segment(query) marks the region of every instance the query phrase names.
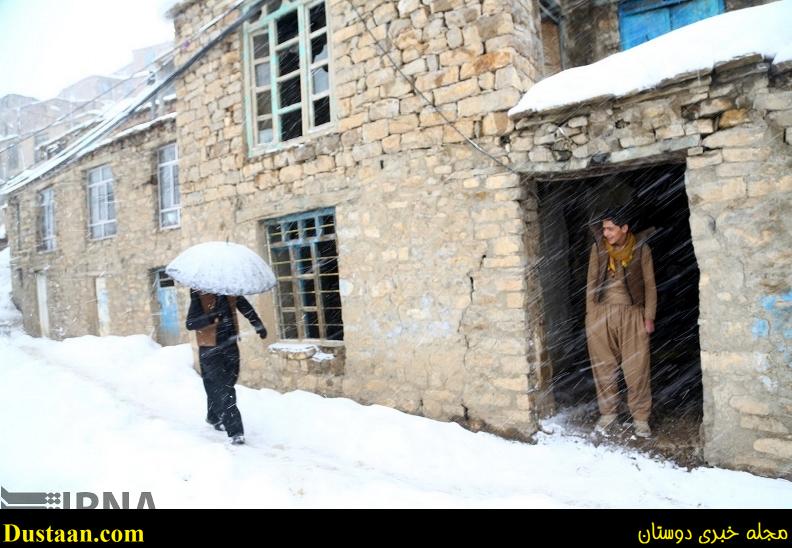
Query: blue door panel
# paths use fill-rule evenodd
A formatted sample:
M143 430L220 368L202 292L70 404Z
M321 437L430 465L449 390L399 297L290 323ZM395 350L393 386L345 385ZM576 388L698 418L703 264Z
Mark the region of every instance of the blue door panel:
M180 335L180 327L177 298L177 291L173 281L165 274L163 270L158 270L155 275L156 285L156 295L159 306L159 314L158 337L159 343L165 345L178 344Z
M646 11L629 15L622 19L620 27L622 46L623 49L628 49L666 33L671 30L670 23L670 15L668 9L658 9L656 10Z
M622 50L626 50L668 32L706 18L723 13L724 9L723 0L625 0L619 4L619 20Z
M676 29L687 25L719 14L723 12L722 0L697 0L695 1L685 2L674 6L670 8L671 16L671 30Z

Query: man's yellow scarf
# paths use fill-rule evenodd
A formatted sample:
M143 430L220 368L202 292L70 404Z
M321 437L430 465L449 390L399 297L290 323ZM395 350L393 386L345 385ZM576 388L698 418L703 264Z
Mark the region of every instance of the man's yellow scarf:
M623 268L626 268L632 258L636 241L634 234L630 232L627 237L625 244L620 250L616 250L607 240L604 241L609 257L608 269L615 275L616 270L616 261L620 262Z

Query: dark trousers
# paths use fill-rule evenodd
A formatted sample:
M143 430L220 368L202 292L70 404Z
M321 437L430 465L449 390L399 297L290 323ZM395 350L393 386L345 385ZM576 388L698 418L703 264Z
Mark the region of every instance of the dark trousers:
M225 346L199 347L199 359L202 373L202 377L207 397L207 421L213 424L220 422L224 425L229 437L244 434L241 415L237 407L235 385L238 379L240 368L240 355L236 342Z

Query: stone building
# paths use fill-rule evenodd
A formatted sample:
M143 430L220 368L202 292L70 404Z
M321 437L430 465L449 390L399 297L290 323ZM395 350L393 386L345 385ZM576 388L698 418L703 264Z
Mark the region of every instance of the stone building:
M586 399L585 356L581 354L580 268L591 207L643 197L644 222L664 222L658 251L679 260L662 266L660 298L671 318L655 356L655 391L671 417L693 408L707 463L787 476L792 448L789 383L789 227L782 213L789 208L789 115L792 103L788 71L754 55L624 97L601 98L556 110L507 113L536 82L557 71L597 61L621 48L620 28L631 21L623 3L516 0L276 0L248 3L243 25L209 48L210 40L240 17L231 0L185 0L171 9L178 47L177 68L199 51L202 56L176 80L175 119L93 151L68 168L18 187L9 197L9 238L14 260L14 294L18 303L36 303L36 270L49 268L50 323L56 337L100 332L96 278L107 272L108 333L127 334L153 331L158 313L152 274L183 248L206 240L228 240L247 245L269 260L280 281L275 291L250 299L270 330L268 341L242 335L243 385L348 397L519 439L529 439L541 418ZM60 177L72 203L73 243L53 260L34 249L35 194ZM87 169L117 164L118 235L96 243L85 239ZM156 210L153 152L170 140L178 143L181 230L161 232L149 214ZM35 331L41 322L36 309L25 306L26 326ZM721 11L764 2L715 2ZM186 289L178 288L181 323L187 303ZM710 9L709 0L679 0L683 4ZM578 30L591 20L599 21L587 37Z
M177 207L162 208L162 197L177 174L174 112L153 112L147 107L131 117L113 134L81 152L81 156L64 168L45 172L8 196L6 221L12 256L12 284L14 301L23 313L26 331L56 338L84 335L146 333L166 345L187 341L186 336L179 333L177 320L166 322L169 311L176 316L175 295L169 295L174 284L159 273L181 246Z

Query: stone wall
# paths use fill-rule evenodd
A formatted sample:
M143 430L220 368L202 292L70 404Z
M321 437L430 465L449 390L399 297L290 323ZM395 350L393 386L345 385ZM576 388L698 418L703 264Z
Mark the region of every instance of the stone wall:
M792 338L792 277L789 267L792 256L792 218L789 213L792 202L792 81L790 66L772 66L759 55L752 55L719 65L711 72L683 75L654 90L622 98L597 100L563 109L530 114L517 121L509 146L511 160L533 179L571 179L643 164L687 161L686 182L693 242L700 272L700 337L704 393L703 452L710 463L787 476L792 452L792 377L790 345Z
M243 383L283 390L298 388L392 406L409 412L521 437L535 431L535 412L547 404L536 396L542 375L541 324L528 319L538 317L537 282L530 263L535 260L536 203L518 177L466 144L464 137L476 138L484 149L503 158L500 136L513 128L504 111L516 104L526 86L540 74L538 20L532 2L417 0L354 2L364 22L346 1L328 1L334 62L335 115L333 128L302 143L248 158L244 138L243 83L239 36L233 36L208 53L177 86L179 101L177 125L184 173L185 225L203 227L202 231L184 231L183 246L202 240L231 238L269 256L260 221L322 207L335 207L345 335L342 347L329 349L338 357L324 368L304 356L271 354L258 341L243 341ZM173 12L178 37L185 37L229 6L229 2L186 2ZM267 344L278 341L271 293L257 298L254 304L271 330ZM416 93L374 42L379 42L403 72L448 119L449 125ZM197 40L181 59L201 45Z

